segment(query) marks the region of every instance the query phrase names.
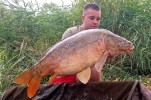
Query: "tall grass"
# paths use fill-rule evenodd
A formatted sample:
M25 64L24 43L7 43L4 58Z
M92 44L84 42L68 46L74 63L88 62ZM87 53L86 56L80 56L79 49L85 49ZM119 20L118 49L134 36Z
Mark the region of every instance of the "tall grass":
M29 11L25 9L21 9L19 8L14 10L4 9L4 14L0 19L0 63L1 61L0 68L0 96L7 89L14 85L13 80L15 77L17 75L33 65L37 62L38 62L41 57L41 54L47 49L57 42L60 41L62 33L64 32L67 27L68 23L66 17L68 14L67 12L53 4L49 4L51 5L45 5L41 10L43 11L39 12L35 17L35 11ZM51 12L50 14L47 12ZM48 11L45 10L47 9Z
M97 2L101 7L102 11L102 15L101 24L100 28L104 28L110 30L115 33L126 38L134 43L135 49L133 53L129 55L122 55L110 60L108 60L104 68L104 80L133 80L137 79L139 80L143 77L148 77L151 73L151 12L151 8L150 4L151 4L150 0L100 0L77 0L71 8L67 7L60 8L54 4L46 4L40 9L38 14L35 10L29 10L18 7L18 8L11 10L12 9L7 9L4 5L0 5L0 45L0 97L4 91L9 88L16 84L11 83L15 76L22 72L33 65L41 59L41 55L45 50L53 45L60 40L63 33L67 28L72 26L81 24L81 20L82 8L85 3L90 2Z
M151 24L151 5L150 7L151 1L149 0L103 0L99 3L102 5L102 19L101 24L102 28L105 28L110 30L114 32L114 33L124 37L133 42L135 46L135 49L133 53L129 55L123 55L114 60L109 63L107 63L105 68L104 69L104 78L107 80L134 80L136 79L141 81L142 76L143 77L149 77L151 73Z

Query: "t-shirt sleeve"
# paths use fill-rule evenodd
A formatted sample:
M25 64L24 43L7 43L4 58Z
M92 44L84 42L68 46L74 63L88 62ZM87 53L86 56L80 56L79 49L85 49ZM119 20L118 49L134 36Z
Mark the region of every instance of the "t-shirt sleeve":
M67 29L62 36L62 40L63 40L73 35L71 30L69 29Z
M62 40L63 40L81 31L82 31L79 25L78 26L72 27L67 29L62 36Z

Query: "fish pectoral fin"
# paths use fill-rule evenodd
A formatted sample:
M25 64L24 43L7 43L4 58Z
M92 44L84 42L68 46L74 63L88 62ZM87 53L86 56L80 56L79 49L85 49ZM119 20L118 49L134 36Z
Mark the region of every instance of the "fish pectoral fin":
M107 51L105 52L104 52L101 58L96 62L94 67L95 67L98 72L100 72L102 70L103 66L105 63L107 59L109 52Z
M84 84L85 84L89 81L91 74L91 70L89 66L88 68L87 68L79 73L77 74L77 78Z
M27 94L29 98L32 98L36 93L39 87L42 80L42 77L38 75L35 75L31 80L28 85Z
M52 84L53 80L58 76L55 72L49 79L48 84Z

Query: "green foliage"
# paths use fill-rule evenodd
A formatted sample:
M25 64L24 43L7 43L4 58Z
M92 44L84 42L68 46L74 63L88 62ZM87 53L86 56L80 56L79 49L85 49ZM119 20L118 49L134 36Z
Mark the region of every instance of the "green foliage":
M0 63L1 61L0 68L0 79L1 77L0 86L2 92L6 89L7 89L13 85L12 81L16 75L17 75L33 65L37 62L38 62L41 57L42 52L43 52L57 42L60 41L62 33L66 30L67 27L69 27L66 17L67 15L68 17L68 9L66 12L65 10L58 7L56 5L50 4L51 5L44 6L38 14L34 11L29 11L25 9L20 8L13 10L7 9L5 8L3 17L0 18L0 44L1 42L0 49ZM47 9L47 11L44 10Z
M53 4L46 4L37 11L32 9L30 10L23 7L17 7L14 9L8 9L5 5L0 4L0 97L4 91L10 87L16 85L12 82L14 77L25 70L33 65L38 62L42 55L41 54L47 49L53 45L57 42L61 40L61 37L64 31L69 27L81 24L81 20L82 9L84 5L88 2L94 2L98 3L101 7L102 11L102 15L101 24L100 28L104 28L110 30L115 33L126 38L134 43L135 49L133 53L129 55L122 55L108 61L104 68L104 80L127 80L140 79L140 75L146 78L151 72L151 13L150 0L100 0L77 0L72 6L71 8L66 6L62 7L58 7L57 5Z

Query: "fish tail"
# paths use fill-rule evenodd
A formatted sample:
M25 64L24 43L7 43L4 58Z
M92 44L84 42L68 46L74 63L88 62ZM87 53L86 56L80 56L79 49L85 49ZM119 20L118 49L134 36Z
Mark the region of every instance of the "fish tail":
M42 80L42 76L34 71L31 67L29 70L27 70L18 76L16 78L14 81L15 83L20 84L27 84L28 85L27 94L29 98L32 98L36 93L39 87Z
M43 78L38 75L34 75L34 77L32 77L32 78L28 85L27 94L29 98L31 98L35 95L38 90L39 87L42 80L42 79Z
M22 73L13 80L14 83L21 84L28 84L31 80L33 76L32 71L31 69L27 70L26 71Z

